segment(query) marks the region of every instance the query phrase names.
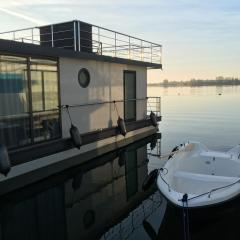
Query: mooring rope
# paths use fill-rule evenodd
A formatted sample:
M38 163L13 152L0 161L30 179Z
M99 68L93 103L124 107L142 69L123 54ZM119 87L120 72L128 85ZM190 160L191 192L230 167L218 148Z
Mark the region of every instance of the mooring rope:
M176 153L183 152L186 150L184 149L179 149L177 150L163 154L163 155L158 156L158 158L166 158L172 156Z
M113 101L115 110L116 110L117 116L120 117L116 103L116 101Z
M190 236L189 223L188 205L188 195L186 194L184 194L182 198L183 210L183 218L184 234L184 240L190 240Z

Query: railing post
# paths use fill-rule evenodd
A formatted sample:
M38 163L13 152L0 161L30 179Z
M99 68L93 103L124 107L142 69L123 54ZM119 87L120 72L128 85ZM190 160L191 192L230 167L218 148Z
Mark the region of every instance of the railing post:
M13 32L13 39L15 42L15 32Z
M75 20L73 26L74 24L74 51L76 51L76 23Z
M54 38L53 25L51 25L51 37L52 47L54 47Z
M81 50L81 46L79 45L81 45L80 40L80 23L78 20L78 49L79 53Z
M34 38L33 34L34 36L33 27L31 30L32 37L31 35L32 39L31 37L32 41L32 44L34 44Z
M161 116L161 99L162 98L158 97L158 116Z
M100 44L100 28L98 26L98 41Z
M151 44L151 64L152 62L152 42Z
M100 28L98 27L97 26L98 30L98 47L99 49L100 46L100 50L98 49L98 51L100 54L101 56L102 54L102 44L100 40Z
M131 44L130 35L129 38L129 59L131 59Z
M116 33L115 31L115 58L116 56L117 46Z
M143 61L143 53L142 40L141 41L141 61Z
M160 64L162 64L162 46L160 46Z

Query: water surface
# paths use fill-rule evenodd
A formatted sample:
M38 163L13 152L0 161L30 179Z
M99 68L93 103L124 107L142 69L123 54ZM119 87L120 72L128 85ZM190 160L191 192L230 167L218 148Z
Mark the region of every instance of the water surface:
M240 86L213 87L148 87L148 96L161 96L162 104L162 113L163 119L160 125L160 131L163 136L162 147L163 151L168 151L174 145L188 140L199 141L205 144L210 148L221 150L226 150L240 143L240 113L239 109L240 99Z

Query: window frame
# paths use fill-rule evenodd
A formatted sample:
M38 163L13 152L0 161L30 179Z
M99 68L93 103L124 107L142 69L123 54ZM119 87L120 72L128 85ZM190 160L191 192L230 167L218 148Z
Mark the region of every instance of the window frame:
M59 62L59 58L49 58L37 56L27 55L10 54L5 52L0 52L0 56L19 57L25 58L26 60L25 64L26 64L27 89L28 93L27 98L28 105L29 123L29 135L30 143L25 144L12 147L13 146L6 146L11 150L27 147L33 145L50 142L62 138L62 121L61 117L62 112L61 105L61 99L60 78L60 72L59 70L60 66ZM35 71L31 69L31 65L37 64L37 62L31 62L32 58L34 60L41 60L52 61L55 63L51 64L45 63L40 63L40 65L52 66L56 66L56 71L55 71L57 75L58 107L59 108L46 110L38 111L33 111L32 87L31 71ZM35 141L34 138L34 113L43 112L47 112L50 111L55 111L58 116L59 128L59 134L56 138L52 138L39 141ZM0 61L5 62L13 62L15 61L1 60L0 58Z
M81 88L87 88L90 84L91 80L91 76L89 70L86 68L81 68L78 72L78 82ZM80 77L81 73L86 73L88 78L88 82L87 85L82 85L82 83L80 81Z

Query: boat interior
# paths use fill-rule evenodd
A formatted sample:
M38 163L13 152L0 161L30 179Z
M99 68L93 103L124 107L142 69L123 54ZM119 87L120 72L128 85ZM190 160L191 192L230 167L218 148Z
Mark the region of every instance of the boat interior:
M208 156L200 155L194 156L190 156L187 158L181 159L181 165L179 165L177 171L172 171L173 175L172 178L169 176L170 185L175 191L183 193L200 194L205 193L217 188L226 186L235 182L239 180L240 176L239 170L240 168L240 160L231 159L230 155L227 159L226 154L224 157L218 156L220 157L210 156L208 151Z

